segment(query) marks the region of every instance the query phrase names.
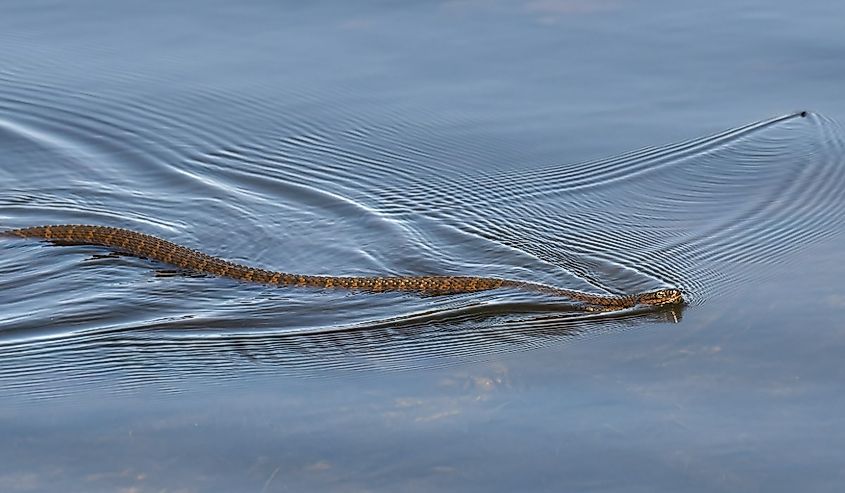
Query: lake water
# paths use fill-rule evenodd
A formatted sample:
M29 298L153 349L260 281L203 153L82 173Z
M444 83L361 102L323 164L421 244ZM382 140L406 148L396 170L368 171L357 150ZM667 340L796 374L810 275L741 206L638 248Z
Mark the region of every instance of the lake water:
M717 2L696 6L667 2L536 0L521 2L459 1L391 3L4 1L0 12L0 230L45 224L101 224L143 231L233 261L286 272L335 275L475 275L527 280L598 293L625 294L672 286L685 290L686 307L584 313L564 300L511 289L440 297L271 287L175 271L172 266L83 245L59 247L29 239L0 237L0 491L626 491L840 491L845 479L845 253L841 232L845 223L845 43L843 2Z

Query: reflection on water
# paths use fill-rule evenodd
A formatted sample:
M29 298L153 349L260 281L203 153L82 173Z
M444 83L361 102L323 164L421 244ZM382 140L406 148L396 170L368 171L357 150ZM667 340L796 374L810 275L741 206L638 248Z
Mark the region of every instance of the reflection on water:
M470 275L520 279L601 294L627 294L668 287L684 289L688 306L591 313L542 294L507 289L442 297L270 287L170 270L172 266L83 245L57 247L32 240L0 238L0 491L91 491L453 490L515 491L792 490L834 491L842 483L841 358L841 235L845 213L845 133L832 117L841 118L841 66L829 58L841 51L841 6L724 5L722 14L664 4L549 2L449 2L412 5L279 5L259 0L237 8L225 2L166 4L87 1L66 5L11 1L0 25L0 229L46 224L85 223L131 228L252 267L319 275Z
M270 332L216 333L203 320L187 320L150 326L125 327L89 335L48 338L36 342L25 340L3 345L4 359L0 372L6 390L17 394L43 397L91 388L124 390L143 385L168 383L177 388L181 379L203 375L210 379L227 379L231 374L269 373L274 375L323 376L342 370L392 370L435 367L461 360L488 356L503 351L523 350L630 328L648 322L679 323L683 306L664 307L656 310L634 309L605 314L597 313L560 316L561 303L521 305L513 302L498 305L427 313L369 325L309 333Z

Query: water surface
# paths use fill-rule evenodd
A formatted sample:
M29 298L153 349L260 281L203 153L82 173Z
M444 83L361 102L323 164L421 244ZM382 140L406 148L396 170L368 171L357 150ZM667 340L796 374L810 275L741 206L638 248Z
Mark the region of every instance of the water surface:
M845 213L840 55L845 47L836 21L845 11L834 1L792 7L750 2L694 9L661 2L448 2L411 6L363 4L278 5L274 2L90 3L7 2L0 27L0 228L83 222L136 229L230 260L275 270L330 275L480 275L528 280L604 294L623 294L671 286L685 290L687 307L586 314L566 300L511 290L437 297L267 287L179 272L166 265L89 246L55 246L30 240L0 238L0 489L4 491L280 491L284 490L615 491L836 491L843 480L842 364L842 230Z

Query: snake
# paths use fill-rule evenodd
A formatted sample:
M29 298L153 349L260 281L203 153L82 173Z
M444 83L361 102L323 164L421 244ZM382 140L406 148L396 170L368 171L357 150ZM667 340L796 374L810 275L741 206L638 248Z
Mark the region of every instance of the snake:
M437 275L431 276L381 276L369 277L310 275L272 271L231 262L166 240L152 235L124 228L96 225L63 224L29 227L0 231L0 235L42 239L61 245L94 245L169 264L188 271L249 282L269 285L356 290L372 292L413 292L425 295L444 295L479 292L505 288L512 288L563 297L602 309L623 309L640 305L659 306L683 303L683 293L679 289L667 288L627 295L600 294L562 288L535 282L492 277L454 276Z

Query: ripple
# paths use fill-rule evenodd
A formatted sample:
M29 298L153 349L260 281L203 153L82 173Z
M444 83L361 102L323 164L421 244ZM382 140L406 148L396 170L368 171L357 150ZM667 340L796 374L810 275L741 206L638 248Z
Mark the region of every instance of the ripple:
M193 333L191 324L207 329L204 321L172 321L123 327L87 337L70 337L6 342L0 346L3 356L0 366L0 393L14 393L19 400L50 398L89 391L129 392L139 387L151 385L174 391L187 391L191 388L178 384L188 378L220 383L243 373L328 378L340 371L402 371L443 366L470 359L483 359L502 352L525 351L538 346L562 343L640 326L644 323L679 322L681 308L654 311L630 310L609 314L589 314L571 312L563 317L555 303L546 306L503 304L495 307L472 307L441 313L418 314L404 319L341 329L297 333L259 332L221 335L205 330Z
M765 275L769 268L788 259L795 251L838 234L845 216L845 169L842 164L843 133L836 123L818 114L798 112L742 126L703 138L657 148L649 148L608 159L579 164L543 168L422 182L400 189L389 188L380 196L382 209L392 214L405 208L457 224L461 231L521 250L560 268L562 275L588 280L593 288L615 292L658 288L665 285L680 286L698 303Z
M96 223L139 229L228 259L276 270L330 275L443 274L506 277L619 295L670 286L682 288L695 306L761 279L804 247L838 236L845 218L843 132L836 123L818 114L797 112L748 124L704 137L582 163L501 167L502 158L475 142L460 142L460 131L444 139L444 128L460 128L463 122L428 117L428 126L412 124L394 109L361 115L307 93L283 95L275 103L205 87L147 98L122 96L116 78L111 91L69 93L45 80L22 78L19 73L0 72L0 136L12 157L0 169L8 185L0 194L0 212L4 228L49 223ZM507 291L451 297L330 293L311 290L278 290L215 278L155 275L164 266L90 247L45 248L34 243L3 241L0 271L5 310L0 314L0 378L7 390L56 395L50 383L57 375L103 386L107 376L121 374L120 384L128 389L154 378L169 386L190 373L223 379L234 370L304 373L329 369L410 368L528 348L651 323L677 322L680 312L585 314L546 298ZM232 121L219 122L220 108L231 108ZM157 377L159 365L170 370Z

